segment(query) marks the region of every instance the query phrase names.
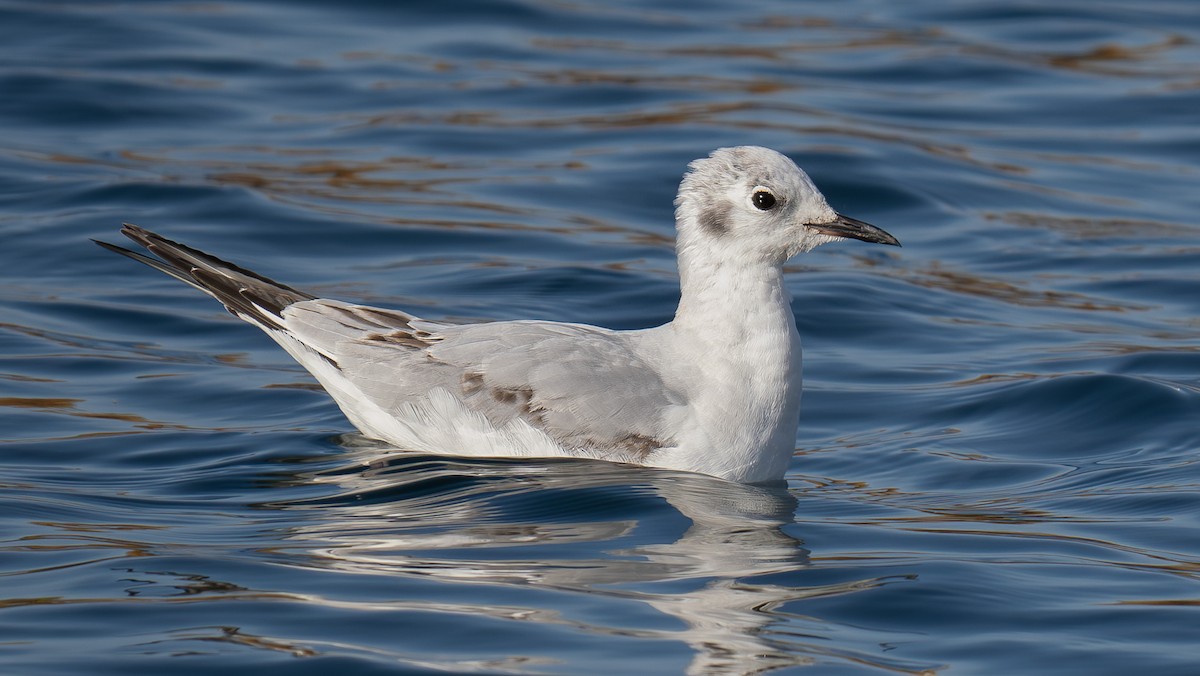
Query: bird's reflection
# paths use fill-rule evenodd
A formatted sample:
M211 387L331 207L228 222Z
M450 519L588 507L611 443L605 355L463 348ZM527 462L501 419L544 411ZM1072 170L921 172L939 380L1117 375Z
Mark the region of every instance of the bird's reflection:
M339 469L296 477L304 482L334 484L336 493L319 498L263 505L293 512L285 539L302 545L292 550L306 557L305 564L364 574L418 576L443 582L497 585L533 585L539 588L602 595L621 601L640 602L680 621L671 630L645 630L650 635L683 641L694 651L689 673L753 673L812 662L810 654L782 641L771 625L788 621L774 612L784 602L816 595L817 589L772 583L808 566L808 550L780 528L791 523L797 503L782 484L771 487L741 485L703 476L584 461L454 459L401 453L359 441L349 447L352 461ZM571 625L582 631L615 634L629 629L602 626L544 608L527 608L521 619ZM494 614L474 603L471 611L513 618L513 607L496 607Z

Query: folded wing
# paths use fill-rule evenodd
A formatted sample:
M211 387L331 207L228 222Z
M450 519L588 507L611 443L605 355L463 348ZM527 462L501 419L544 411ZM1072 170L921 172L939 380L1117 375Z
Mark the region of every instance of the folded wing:
M629 336L589 326L531 321L455 325L425 321L405 313L325 300L313 300L290 305L284 313L287 327L296 338L331 359L343 375L365 398L386 412L403 411L405 404L427 399L434 390L447 393L500 429L519 419L538 430L567 451L598 457L641 460L658 448L674 446L674 440L663 434L665 416L684 401L665 386L654 368L631 347Z

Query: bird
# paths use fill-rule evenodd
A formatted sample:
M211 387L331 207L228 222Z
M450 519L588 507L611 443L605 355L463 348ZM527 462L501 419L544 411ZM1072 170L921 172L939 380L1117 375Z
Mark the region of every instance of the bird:
M313 296L141 227L125 223L121 232L151 255L95 240L102 247L145 264L216 298L234 315L263 330L316 378L362 435L402 449L441 455L586 458L700 473L744 484L781 481L795 453L802 386L801 343L784 278L784 262L825 243L848 238L899 247L900 241L879 227L835 212L807 174L785 155L761 146L722 147L688 165L674 202L680 301L671 322L649 329L615 330L585 324L527 320L461 323L424 319L410 313Z

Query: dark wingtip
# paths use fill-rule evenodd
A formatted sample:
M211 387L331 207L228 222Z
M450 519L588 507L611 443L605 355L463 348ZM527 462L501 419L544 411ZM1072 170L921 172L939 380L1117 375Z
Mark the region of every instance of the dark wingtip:
M293 303L316 298L207 253L169 239L152 231L130 223L123 223L120 232L158 258L95 239L97 244L108 250L136 260L214 296L233 313L256 321L265 326L278 328L283 309Z
M107 250L119 253L129 251L121 247L108 242L99 240L94 238L90 238L93 243Z
M146 258L147 257L135 251L104 241L92 238L91 241L105 249L121 255L139 260Z
M153 239L161 239L170 242L156 233L131 223L122 223L120 233L142 246L147 246Z

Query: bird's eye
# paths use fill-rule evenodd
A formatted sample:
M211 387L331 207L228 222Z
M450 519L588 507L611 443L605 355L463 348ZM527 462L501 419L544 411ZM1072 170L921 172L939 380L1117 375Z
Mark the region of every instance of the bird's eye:
M770 209L776 205L776 197L768 191L764 190L758 190L752 194L752 203L757 209L765 211Z

